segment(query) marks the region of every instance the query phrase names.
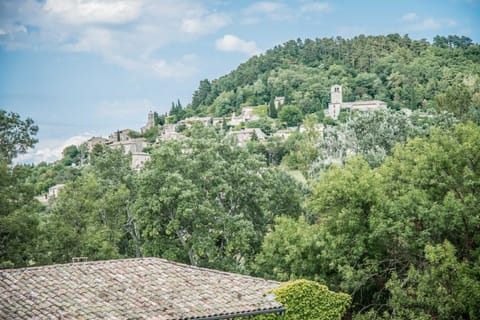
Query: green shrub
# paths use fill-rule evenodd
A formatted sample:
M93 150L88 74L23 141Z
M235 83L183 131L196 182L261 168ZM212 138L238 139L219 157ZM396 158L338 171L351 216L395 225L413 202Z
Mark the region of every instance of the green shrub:
M276 296L276 300L283 304L287 309L284 320L341 320L351 302L351 298L348 294L332 292L325 286L313 281L303 280L290 281L283 284L277 288L270 291ZM253 318L259 320L275 319L274 315L264 315Z

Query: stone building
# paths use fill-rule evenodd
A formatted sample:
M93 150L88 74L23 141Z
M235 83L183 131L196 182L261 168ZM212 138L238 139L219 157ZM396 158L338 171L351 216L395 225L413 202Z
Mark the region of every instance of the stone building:
M204 125L205 126L217 126L222 124L223 120L223 118L219 117L189 117L178 122L178 124L184 124L189 128L195 123L200 123Z
M58 184L49 188L48 195L48 199L52 199L57 198L59 193L65 186L65 184Z
M251 141L254 134L254 132L260 142L266 140L267 136L258 128L247 128L239 131L231 131L230 130L229 135L233 135L237 137L239 147L240 146L244 146L248 143L247 142Z
M371 111L381 109L386 109L387 105L385 102L378 100L361 101L351 102L343 102L342 91L342 86L338 85L331 86L331 100L328 106L328 111L325 115L329 116L335 120L337 120L341 110L344 109L349 109L352 111L356 110L361 111Z
M157 141L158 142L170 141L175 140L181 140L186 138L183 134L173 131L165 131L167 132L163 132L158 136Z
M141 129L141 133L144 133L155 126L155 119L154 114L151 110L148 115L148 117L147 124L143 127Z
M285 97L281 96L283 97L275 97L274 99L274 103L275 109L277 109L278 110L280 106L284 104L285 102Z
M138 170L142 169L147 161L151 158L150 154L143 152L136 152L132 153L132 161L131 165L132 169L137 170Z
M231 118L228 122L228 125L233 126L239 125L239 124L248 122L249 121L253 121L261 119L258 115L254 114L254 109L257 107L245 107L241 109L243 110L239 116L235 116L235 113L233 113Z
M111 140L101 137L93 137L86 141L88 153L92 151L94 146L98 144L106 145L112 142Z
M109 137L109 141L110 140L114 142L118 142L131 140L130 134L132 130L128 129L124 129L112 133Z
M148 143L146 139L142 138L135 138L137 139L132 139L115 142L114 142L109 146L114 149L118 149L122 148L124 153L125 154L132 153L143 152L143 149L148 146Z
M279 130L274 133L273 134L274 137L279 137L285 140L288 139L289 136L295 132L298 131L298 127L287 127L289 128L281 129Z

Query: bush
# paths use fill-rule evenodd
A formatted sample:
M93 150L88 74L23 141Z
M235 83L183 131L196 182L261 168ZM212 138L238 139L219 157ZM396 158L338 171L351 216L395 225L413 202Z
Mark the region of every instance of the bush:
M285 320L341 320L351 302L351 298L348 294L342 293L336 293L331 291L325 286L313 281L303 280L290 281L283 284L277 288L270 291L276 296L276 300L283 304L286 309ZM273 315L264 315L253 318L259 320L274 319Z

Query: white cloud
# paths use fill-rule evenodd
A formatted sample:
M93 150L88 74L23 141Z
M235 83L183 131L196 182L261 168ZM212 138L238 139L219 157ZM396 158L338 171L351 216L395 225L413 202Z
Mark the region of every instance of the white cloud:
M160 78L169 78L176 79L187 78L196 74L199 70L195 67L196 59L192 59L192 56L186 55L175 61L168 61L164 59L155 59L148 56L137 59L132 59L118 55L112 55L108 57L110 62L117 64L128 70L135 71L140 71L151 74Z
M212 11L200 2L193 0L50 0L43 1L31 0L3 0L0 5L0 45L13 50L20 48L29 49L41 49L65 51L79 51L99 55L109 62L120 66L133 72L165 78L177 78L188 77L196 73L198 61L181 57L167 59L162 50L167 46L193 41L204 35L218 30L232 22L228 15ZM29 33L25 26L33 26L35 32Z
M228 15L222 14L211 14L204 17L194 18L187 18L182 20L181 30L187 33L192 34L207 34L215 31L229 24L231 20Z
M222 51L235 52L240 52L245 53L249 55L255 55L261 52L254 41L247 41L240 38L236 36L227 34L221 38L216 40L216 48Z
M401 19L404 21L412 21L416 19L417 19L417 14L413 12L409 12L411 13L408 13L404 15L403 15Z
M28 152L17 157L14 161L14 163L32 163L37 164L43 161L48 162L53 162L62 158L62 152L67 146L74 145L79 145L86 141L94 135L92 134L84 133L79 135L73 136L65 140L55 139L44 140L39 142L35 149Z
M105 52L105 50L109 51L109 50L113 45L112 33L108 29L96 28L87 28L82 34L78 36L78 40L76 43L70 44L65 45L65 49L73 51L79 51L90 52L101 51Z
M120 24L128 22L138 17L141 11L141 1L132 0L128 1L116 1L80 0L47 0L43 8L48 12L56 16L69 24L84 24L95 23Z
M312 2L304 4L300 8L300 12L303 13L321 12L325 12L330 10L331 8L330 4L326 2Z

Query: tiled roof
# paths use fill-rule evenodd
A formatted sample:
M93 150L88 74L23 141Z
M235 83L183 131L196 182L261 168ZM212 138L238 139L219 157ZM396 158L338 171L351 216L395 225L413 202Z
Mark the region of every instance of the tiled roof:
M278 282L180 264L157 258L144 258L90 262L18 269L0 270L0 319L156 319L160 320L175 319L193 319L222 318L216 316L235 317L252 312L277 312L283 309L280 303L265 296L266 291L279 286Z

